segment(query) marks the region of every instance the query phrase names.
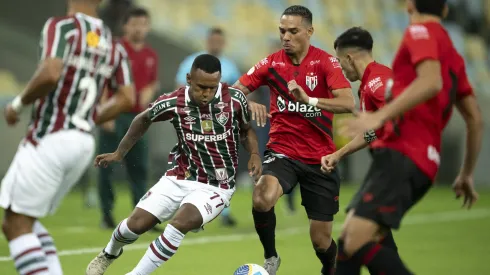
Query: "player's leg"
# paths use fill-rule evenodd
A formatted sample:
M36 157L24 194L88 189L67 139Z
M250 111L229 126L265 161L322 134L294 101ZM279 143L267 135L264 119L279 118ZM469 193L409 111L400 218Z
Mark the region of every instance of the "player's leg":
M264 249L264 256L265 260L264 267L271 275L275 275L280 263L280 259L278 256L275 245L275 236L276 218L274 210L275 205L283 193L289 193L297 183L296 172L294 164L291 160L285 158L281 158L271 152L266 152L263 169L263 173L253 191L253 207L252 212L254 220L255 228Z
M301 167L301 172L299 175L299 181L302 200L302 205L304 206L310 221L310 237L315 251L318 258L322 264L322 269L321 273L324 275L329 275L333 274L335 267L335 263L337 252L337 244L332 238L333 219L339 208L339 197L340 179L336 170L328 174L321 173L320 165L308 165L298 162L297 166Z
M368 267L370 271L376 274L383 273L388 274L411 274L400 258L397 252L378 243L380 232L386 228L398 228L404 214L427 192L431 185L430 181L415 165L411 160L398 152L387 149L378 149L373 155L373 163L361 199L354 204L354 215L345 223L343 232L341 237L344 241L343 252L350 258L342 264L363 265ZM348 274L342 269L338 269L336 274Z
M102 227L105 228L111 228L111 229L115 227L115 222L112 213L115 198L111 178L113 170L113 164L108 167L103 169L98 169L98 189L101 212L102 212ZM115 151L118 145L118 141L117 136L114 132L109 132L102 129L101 128L100 132L98 144L98 154L110 153Z
M151 273L156 270L159 266L164 265L177 251L185 235L190 231L197 232L206 224L215 219L229 203L233 191L224 191L214 187L204 186L199 183L189 183L197 188L183 199L181 206L175 215L166 227L164 233L152 242L143 257L138 264L129 275L146 275Z
M133 147L128 153L125 158L125 164L129 179L133 202L133 205L136 206L141 198L145 193L147 189L148 173L148 138L145 134ZM135 116L132 114L122 114L117 121L116 128L119 139L123 138L130 126Z
M187 193L176 182L164 176L143 196L130 216L122 221L115 229L107 245L99 255L90 262L86 270L86 275L99 275L104 273L112 262L122 254L123 246L134 243L139 237L142 234L153 228L157 223L169 220L179 207L181 201Z
M62 275L63 273L61 265L59 258L57 254L57 249L55 245L54 240L50 234L40 221L36 220L33 226L33 233L36 234L41 243L42 251L43 249L47 262L50 275Z

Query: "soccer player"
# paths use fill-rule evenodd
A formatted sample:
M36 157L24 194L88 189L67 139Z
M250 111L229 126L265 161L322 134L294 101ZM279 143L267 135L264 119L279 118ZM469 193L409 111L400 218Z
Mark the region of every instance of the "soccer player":
M338 211L340 180L335 170L328 174L322 173L320 164L322 156L335 152L335 146L332 139L332 123L333 114L350 112L356 107L349 83L342 73L341 67L336 58L309 43L314 31L312 24L312 14L306 7L294 5L286 9L281 16L279 28L283 49L263 59L242 76L235 85L248 94L262 85L268 85L271 90L271 122L270 137L264 163L264 172L254 189L253 198L253 214L255 226L263 246L265 259L264 267L271 275L275 275L281 262L275 247L275 232L276 218L273 207L281 196L290 192L299 182L303 205L310 220L310 235L315 251L323 266L322 274L331 274L334 267L337 248L331 237L333 217ZM251 109L261 125L265 125L265 111L251 104ZM297 93L297 89L307 93L308 98L300 102L290 93Z
M360 107L362 111L374 112L383 106L385 102L385 93L386 83L392 76L392 70L385 66L376 62L372 56L373 40L371 34L366 30L359 27L353 27L341 34L334 43L334 48L343 70L348 80L352 82L360 81L359 95L360 103ZM377 137L382 135L382 129L375 131L372 130L358 135L350 142L334 153L322 157L322 170L327 173L334 169L342 158L368 146L372 147L378 142ZM382 239L381 244L396 251L398 250L391 231L386 231ZM351 217L354 213L351 206L347 207L348 216ZM362 196L362 187L355 196ZM345 255L338 254L340 261ZM341 247L343 244L340 242L337 244ZM377 274L374 270L371 274Z
M95 14L100 0L70 0L68 4L68 15L64 17L53 17L48 19L43 28L41 39L41 58L36 71L23 92L12 101L5 109L5 119L9 125L15 125L22 110L32 104L32 119L29 125L27 135L21 142L9 169L1 183L0 206L5 209L2 231L9 243L10 253L19 274L40 274L60 275L62 271L52 238L38 219L55 212L62 199L79 179L90 163L94 150L94 138L90 133L94 123L99 124L115 118L118 114L131 109L133 89L130 68L125 51L120 44L114 42L110 31ZM99 108L97 112L95 106L108 80L115 82L119 87L114 97Z
M118 142L122 138L129 128L131 123L135 116L147 108L148 104L154 99L155 92L158 87L158 57L156 53L145 41L150 29L150 19L149 14L145 9L139 8L132 8L125 17L124 30L125 35L121 43L125 49L131 62L135 89L135 98L136 102L133 109L120 115L115 122L115 129L110 132L110 126L108 130L101 129L99 144L99 154L113 152L117 147ZM135 145L125 158L125 165L131 186L132 196L132 201L135 207L141 197L145 194L148 177L148 138L145 134ZM102 214L102 223L103 227L112 229L116 226L112 213L114 202L114 194L111 179L112 169L101 169L99 172L99 180L98 184L100 201Z
M220 82L221 72L221 65L218 58L204 53L196 58L187 77L188 86L159 97L148 109L137 116L117 149L114 153L97 156L95 162L96 166L105 166L109 163L122 160L135 143L147 130L153 122L170 120L176 130L179 141L169 157L172 164L160 181L150 189L138 204L129 218L122 221L115 230L109 243L104 249L87 267L86 275L96 275L103 274L111 263L122 254L123 246L134 242L139 236L159 223L171 219L167 225L163 234L151 243L146 253L129 275L140 275L149 274L170 259L176 252L185 235L190 231L196 232L217 217L229 203L234 192L240 140L250 154L248 166L251 176L257 179L262 170L261 159L258 153L258 144L256 135L249 122L249 114L246 96L239 90Z
M408 0L407 5L411 23L407 29L393 63L393 79L385 84L388 95L392 94L393 100L374 113L362 113L356 118L346 122L343 131L352 136L382 127L384 123L383 136L374 144L373 161L362 189L361 196L356 196L351 204L355 214L345 221L339 253L348 256L337 263L337 274L359 274L359 266L364 265L377 274L411 274L396 252L376 242L381 232L387 229L398 229L405 213L419 201L431 188L440 163L441 134L451 115L454 103L465 120L467 127L466 153L461 170L453 186L457 196L464 196L463 206L471 207L479 197L473 187L473 174L482 139L482 120L478 105L467 77L463 58L457 53L447 32L440 23L448 10L445 0Z

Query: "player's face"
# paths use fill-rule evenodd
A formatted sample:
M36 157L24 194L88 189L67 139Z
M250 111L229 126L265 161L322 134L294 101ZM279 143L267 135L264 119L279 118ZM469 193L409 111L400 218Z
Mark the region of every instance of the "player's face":
M353 56L346 50L340 50L336 49L336 54L345 76L349 81L354 82L359 80L359 77L355 69L353 60Z
M207 43L208 52L213 55L215 56L219 56L223 52L225 45L225 39L223 35L219 34L211 34L213 35L209 36Z
M149 18L145 16L138 16L136 17L131 17L125 25L124 28L125 33L130 39L135 41L140 42L145 40L150 30L150 25Z
M220 72L216 72L212 74L207 73L202 70L198 69L193 71L189 74L187 74L187 82L190 87L189 92L191 98L196 104L200 106L204 106L208 104L212 99L215 95L220 82L221 74Z
M299 53L303 51L308 47L310 38L313 33L313 27L304 22L302 16L285 15L281 17L279 26L280 36L283 48L288 55L293 55Z

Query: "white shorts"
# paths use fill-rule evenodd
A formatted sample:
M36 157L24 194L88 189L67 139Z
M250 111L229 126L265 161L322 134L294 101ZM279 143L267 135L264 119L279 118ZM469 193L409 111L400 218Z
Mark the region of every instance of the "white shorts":
M62 199L78 181L88 167L93 158L95 143L92 135L75 130L62 130L48 135L41 139L37 146L30 143L22 141L12 162L0 185L0 206L5 209L11 208L13 212L37 218L43 217L49 214L53 214L59 205Z
M136 207L140 208L152 214L161 222L168 221L182 205L188 203L194 205L201 213L203 220L201 227L215 219L229 204L235 189L227 190L194 181L178 180L174 177L163 176L140 200ZM192 231L197 232L199 229Z

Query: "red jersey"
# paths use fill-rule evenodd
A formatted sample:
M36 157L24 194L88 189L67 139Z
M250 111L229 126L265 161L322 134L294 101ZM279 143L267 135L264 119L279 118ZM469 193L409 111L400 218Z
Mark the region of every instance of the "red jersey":
M380 143L377 143L376 147L386 147L399 151L408 157L428 176L433 180L436 176L440 162L440 152L442 132L448 121L452 112L452 105L456 100L473 93L466 74L463 58L457 53L447 32L440 23L433 22L421 24L414 24L408 27L404 35L403 40L393 63L394 83L392 89L393 98L399 96L412 81L417 77L416 68L417 64L425 60L433 59L440 62L443 81L443 88L436 96L405 113L403 117L392 123L387 123L384 128L385 133Z
M143 48L139 50L135 50L127 40L123 39L122 44L126 50L129 59L131 64L136 95L136 101L134 106L132 110L133 113L139 113L146 109L147 106L141 106L141 93L144 88L148 85L157 81L158 69L158 57L156 53L152 48L147 45Z
M359 90L360 107L362 111L373 112L377 110L383 106L385 102L385 93L386 81L392 77L392 70L388 67L372 61L366 68L362 78ZM382 136L383 129L379 129L375 131L370 130L363 135L366 142L370 143L370 146L374 146L378 138Z
M287 83L292 80L296 81L310 97L325 98L334 98L332 90L350 88L349 82L345 79L340 65L335 57L316 47L310 46L307 54L301 64L295 65L282 49L262 60L249 70L247 74L243 75L239 81L251 91L256 90L259 86L266 85L270 88L270 101L271 125L267 147L277 153L282 154L292 159L298 160L308 164L319 164L322 156L336 151L332 136L332 127L333 113L328 112L309 105L296 102L293 97L288 91Z

